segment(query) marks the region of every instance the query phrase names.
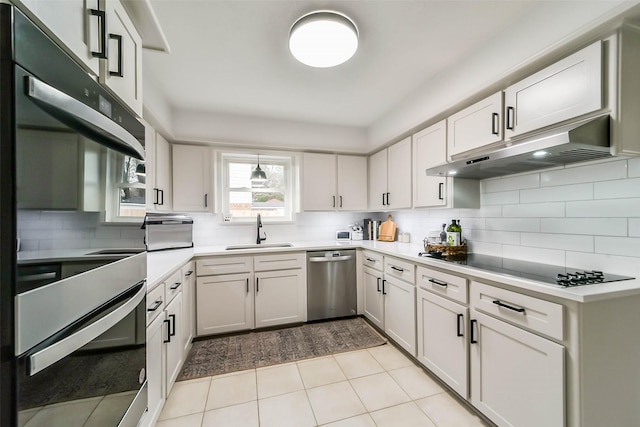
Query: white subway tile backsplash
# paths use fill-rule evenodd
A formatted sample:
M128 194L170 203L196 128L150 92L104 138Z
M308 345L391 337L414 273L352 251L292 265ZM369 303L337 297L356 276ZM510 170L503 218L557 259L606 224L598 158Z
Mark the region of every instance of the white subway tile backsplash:
M547 217L563 217L565 214L565 202L549 202L545 203L537 203L513 205L503 205L503 217L518 217L523 218L534 217L538 218Z
M501 257L503 256L503 246L502 244L483 242L477 241L469 242L469 246L468 250L473 253Z
M626 256L640 257L640 238L635 238L595 236L596 253Z
M620 160L616 161L608 161L582 166L568 167L564 169L542 172L540 174L540 183L542 187L551 186L564 185L620 179L626 178L627 174L627 164L626 160Z
M563 250L518 246L504 245L503 250L505 257L539 263L564 266L565 264L565 251Z
M590 183L579 184L551 187L544 187L535 189L521 190L520 193L520 203L527 203L554 202L577 200L588 200L593 199L594 191L594 184Z
M600 182L594 184L594 198L599 199L636 198L640 198L640 178L620 180Z
M627 218L542 218L540 231L544 233L560 233L571 234L594 235L623 236L627 235Z
M563 234L535 233L521 233L520 244L524 246L543 248L567 250L577 251L592 252L594 251L594 237L590 236Z
M520 239L521 233L517 232L505 231L495 231L480 229L473 230L471 241L476 242L494 243L501 244L516 245L520 245Z
M638 217L640 210L640 197L633 199L622 199L600 200L586 201L566 202L566 217L585 217L602 218L613 217L617 218L624 217Z
M533 174L521 175L515 176L503 177L492 179L483 180L480 184L481 193L487 193L500 192L532 188L536 188L540 186L540 175L537 173Z
M487 193L481 194L481 203L483 206L494 205L512 204L516 204L520 202L520 193L517 191L505 191L503 192Z
M627 160L628 164L628 175L630 178L635 177L640 177L640 157L637 157Z
M486 218L486 230L512 231L535 232L540 232L540 218Z
M636 278L640 277L638 269L638 256L619 256L596 253L576 252L567 251L566 256L566 266L577 269L599 270L607 273L630 276Z
M640 218L629 218L628 220L629 234L628 232L629 237L640 237Z

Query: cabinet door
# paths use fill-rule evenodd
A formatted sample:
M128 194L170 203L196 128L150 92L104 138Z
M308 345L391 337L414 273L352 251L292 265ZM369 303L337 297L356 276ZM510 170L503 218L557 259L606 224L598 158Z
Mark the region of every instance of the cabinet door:
M447 120L447 149L449 158L468 151L493 145L503 140L502 126L503 96L502 91L491 96L451 116Z
M254 327L252 274L229 274L227 275L198 277L196 283L196 313L197 317L196 328L198 336L250 329Z
M164 390L165 384L165 350L163 341L166 328L164 321L165 317L163 313L151 323L147 329L147 370L148 392L148 411L145 416L144 421L146 426L153 426L158 418L162 409L166 395Z
M196 212L211 210L212 196L210 193L210 183L211 179L210 170L210 148L202 146L173 145L172 152L173 209L177 211Z
M184 358L182 342L182 328L183 314L182 305L183 307L182 293L179 293L165 308L166 315L165 324L165 337L164 341L166 345L166 394L168 396L182 366Z
M413 135L412 139L413 145L413 207L429 207L442 206L446 205L446 189L447 177L427 176L425 171L427 168L437 166L446 163L446 148L447 143L446 120L441 121Z
M29 14L34 16L46 27L45 32L55 40L60 42L89 70L95 75L99 75L99 57L101 49L100 42L101 36L100 31L104 21L100 22L98 7L98 0L17 0L13 1Z
M182 323L183 335L183 351L185 358L191 346L195 331L195 262L191 261L181 268L182 280L183 306L183 319Z
M22 209L66 209L73 210L78 209L79 202L78 195L80 174L79 167L79 143L77 135L62 132L19 130L19 143L16 148L17 163L32 166L28 168L17 168L16 174L18 193L17 208ZM22 189L29 189L28 193Z
M475 311L472 315L470 335L473 338L470 345L471 369L471 403L499 426L520 426L524 427L553 426L565 426L564 359L564 347L553 342Z
M369 176L369 198L369 208L373 210L383 210L387 209L386 205L387 187L387 149L386 149L374 154L369 157L369 168L368 172Z
M306 321L306 280L301 269L273 271L255 273L255 324L256 328Z
M104 84L140 117L142 117L142 45L141 38L124 8L119 0L110 0L106 1L107 25L108 59L100 63L100 82Z
M416 319L415 315L416 311L416 290L414 286L394 278L385 278L382 289L384 296L384 329L385 333L400 345L408 352L414 356L416 355Z
M602 42L598 41L584 49L563 59L523 80L509 87L505 92L505 104L506 108L505 135L508 138L602 109L602 93L603 89L602 72Z
M336 157L335 155L305 153L303 157L303 207L305 211L327 211L334 210L338 207L336 191L337 186Z
M393 145L388 148L388 156L387 179L388 194L386 199L387 209L396 209L411 208L412 202L412 162L411 158L412 154L411 138L409 137Z
M364 266L363 272L364 308L364 315L374 324L381 329L384 329L384 301L382 291L382 274Z
M154 148L155 154L154 175L155 186L152 192L152 197L154 209L158 211L172 211L172 200L171 159L171 147L168 141L160 134L155 132L155 144Z
M348 156L338 155L337 160L338 196L337 207L341 210L347 210L362 211L367 210L367 158L360 156Z
M468 308L422 289L417 289L417 338L418 342L417 355L419 361L445 382L463 398L468 398L468 357L466 331L466 324L468 317Z

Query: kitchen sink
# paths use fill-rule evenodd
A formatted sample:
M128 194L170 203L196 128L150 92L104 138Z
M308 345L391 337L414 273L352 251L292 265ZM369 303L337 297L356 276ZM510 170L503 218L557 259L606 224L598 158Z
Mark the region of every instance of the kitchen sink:
M290 243L263 243L261 244L235 245L226 247L225 250L237 250L258 249L262 249L285 248L294 246Z

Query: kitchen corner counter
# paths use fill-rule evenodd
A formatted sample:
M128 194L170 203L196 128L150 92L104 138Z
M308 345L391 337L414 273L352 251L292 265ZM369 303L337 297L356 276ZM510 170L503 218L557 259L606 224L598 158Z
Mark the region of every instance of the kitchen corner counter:
M585 303L640 294L640 279L567 288L505 274L496 273L464 265L451 263L441 260L422 257L417 255L425 249L420 243L412 243L365 241L338 242L334 241L309 241L307 242L291 242L291 247L255 247L232 250L226 250L227 245L194 247L195 248L152 252L148 253L148 289L152 289L170 274L193 257L215 256L250 255L265 253L278 253L296 251L355 249L359 248L378 252L384 255L401 258L424 266L456 274L463 275L471 280L486 281L507 287L515 291L519 290L581 303Z

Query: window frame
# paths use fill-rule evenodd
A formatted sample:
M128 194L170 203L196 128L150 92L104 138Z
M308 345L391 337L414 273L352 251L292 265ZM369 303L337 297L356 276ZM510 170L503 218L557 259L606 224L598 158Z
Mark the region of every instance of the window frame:
M109 150L109 154L107 157L107 175L105 209L105 222L110 223L141 223L146 215L146 200L147 195L146 178L145 182L129 183L119 182L119 178L122 172L120 168L124 166L117 160L121 158L123 160L128 156ZM145 215L139 216L130 216L120 215L120 191L124 188L141 188L145 190L145 203L142 203L141 206L145 213ZM145 161L138 160L137 163L145 164Z

